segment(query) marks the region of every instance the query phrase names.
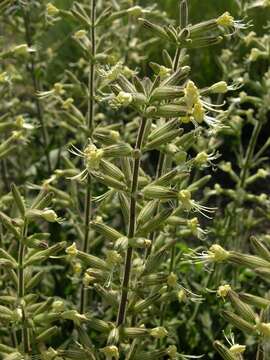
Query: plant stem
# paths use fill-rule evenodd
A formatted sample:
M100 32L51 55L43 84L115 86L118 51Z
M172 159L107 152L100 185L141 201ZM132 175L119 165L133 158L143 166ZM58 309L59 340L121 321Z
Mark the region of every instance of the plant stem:
M96 14L96 0L91 0L91 27L90 31L91 45L91 55L89 59L89 64L90 68L88 80L88 90L89 88L87 119L87 125L89 132L90 139L91 138L94 130L95 101L95 67L96 45L96 30L95 26ZM84 234L83 251L87 253L89 250L89 244L90 222L92 215L92 179L89 173L87 179L85 200L84 203L85 212L84 217ZM80 303L80 312L84 314L87 301L87 292L82 284L81 290Z
M139 130L135 147L135 151L136 157L134 163L131 189L130 202L129 224L128 227L128 238L130 239L135 236L136 228L136 211L137 197L138 183L140 163L141 161L140 156L140 152L141 148L147 120L144 118L142 118ZM133 249L129 246L127 250L125 261L124 275L122 283L121 298L118 311L117 322L117 326L122 325L125 321L128 292L130 277L132 261L132 257Z
M262 128L262 121L256 121L255 127L254 127L253 131L248 147L247 152L244 163L241 175L240 186L242 188L246 187L245 186L245 182L250 168L250 164L256 145L258 137Z
M29 333L27 328L27 324L26 317L24 309L24 304L22 304L25 295L24 276L24 256L25 250L24 239L27 235L28 225L26 220L25 219L24 224L22 230L18 254L18 291L17 295L19 304L23 305L22 306L22 330L21 328L22 339L23 349L24 353L28 353L30 352L30 348Z
M51 173L52 168L50 159L48 146L49 144L47 128L46 127L43 116L43 110L40 102L36 94L40 89L38 81L36 75L36 67L34 55L33 53L30 53L30 59L29 68L35 93L35 101L38 119L41 126L43 145L44 145L44 149L48 170L49 173ZM30 19L28 10L24 10L22 6L23 17L25 29L25 36L28 47L32 47L33 43L32 38L30 24Z

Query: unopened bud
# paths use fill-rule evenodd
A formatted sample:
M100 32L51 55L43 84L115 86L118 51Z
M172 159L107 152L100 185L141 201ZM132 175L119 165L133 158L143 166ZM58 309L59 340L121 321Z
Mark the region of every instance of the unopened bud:
M168 331L163 327L157 327L150 330L150 335L156 338L161 339L167 336L168 335Z
M112 345L104 347L100 351L105 355L106 359L107 360L113 360L111 359L118 360L119 358L119 352L117 347L113 345Z
M42 219L43 217L46 221L51 222L56 222L58 218L57 213L56 215L55 211L48 209L49 210L45 210L41 213Z
M53 302L52 307L55 312L60 312L64 311L65 307L65 305L63 301L61 300L57 300Z
M78 30L74 35L73 34L74 38L78 40L84 38L86 35L87 34L86 30Z
M177 277L175 273L171 272L168 277L167 280L167 284L171 287L173 288L176 287L177 283Z
M237 355L241 354L246 350L246 346L237 344L235 344L231 346L230 350L233 354Z
M227 92L228 90L228 86L226 82L225 81L222 81L218 82L214 84L210 87L211 92L219 94L223 94Z
M59 13L59 9L51 3L48 3L47 6L47 11L48 15L53 16L57 15Z

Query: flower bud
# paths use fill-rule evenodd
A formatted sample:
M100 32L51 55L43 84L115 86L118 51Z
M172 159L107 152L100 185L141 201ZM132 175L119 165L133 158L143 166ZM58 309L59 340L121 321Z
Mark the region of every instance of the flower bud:
M149 334L153 337L158 338L156 339L161 339L167 336L168 335L168 331L163 327L158 327L151 329L149 332Z
M47 11L48 15L53 16L57 15L59 13L59 9L51 3L48 3L47 6Z
M64 319L72 320L75 324L80 325L81 323L82 322L88 320L86 316L77 312L76 310L67 310L61 314L61 317Z
M170 359L174 360L177 359L177 347L174 345L170 345L167 350L167 353Z
M257 172L257 175L262 178L266 178L269 174L267 170L266 172L266 170L261 168L261 170L260 168Z
M134 6L130 8L129 8L127 12L128 12L129 15L136 17L138 17L142 15L143 11L142 7L138 6Z
M69 98L65 100L62 104L62 108L65 110L70 110L74 102L74 99L73 98Z
M57 214L55 213L56 212L50 209L46 209L48 210L44 210L41 214L41 217L45 219L46 221L51 222L56 222L58 219Z
M146 329L145 328L143 324L141 327L127 327L123 329L123 332L124 336L131 338L144 337L148 335L148 330Z
M115 103L116 101L117 106L121 106L125 107L129 105L133 100L133 98L132 94L122 91L121 90L115 99Z
M171 272L168 277L167 279L167 283L170 287L175 288L177 285L177 277L175 273Z
M55 312L60 312L64 311L65 307L65 303L61 300L57 300L53 302L52 307Z
M173 199L177 197L177 192L168 188L162 186L154 185L147 185L142 191L144 195L146 198L164 200L168 200Z
M162 65L163 66L160 66L159 70L158 75L161 79L167 77L169 74L170 76L171 70L171 69L166 67Z
M119 353L118 348L114 345L110 345L105 347L100 350L105 356L106 358L106 360L118 360L119 358Z
M85 30L79 30L73 35L76 40L79 40L83 38L87 35L87 31Z
M12 50L12 53L19 55L27 55L29 53L34 51L34 49L27 46L29 45L26 44L16 45Z
M236 344L235 344L231 346L230 349L231 352L236 355L242 354L244 351L245 353L246 347L247 346Z
M58 333L58 328L57 326L53 326L49 328L42 332L37 336L36 337L36 341L39 343L44 342L54 336Z
M226 82L225 81L221 81L219 82L214 84L210 87L210 91L213 93L220 94L225 94L228 90L228 86Z

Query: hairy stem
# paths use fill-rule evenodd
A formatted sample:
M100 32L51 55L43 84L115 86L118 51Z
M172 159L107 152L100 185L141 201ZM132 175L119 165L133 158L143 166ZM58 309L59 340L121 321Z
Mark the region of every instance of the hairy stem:
M51 173L52 168L50 159L48 146L49 144L47 128L46 127L43 116L43 111L41 103L36 95L40 90L39 82L36 76L36 68L35 57L34 53L30 53L30 57L29 68L35 93L35 100L37 115L41 128L45 155L47 164L48 172ZM32 47L33 45L32 37L31 33L30 20L29 11L22 8L23 13L23 17L25 29L25 37L28 47Z
M250 163L254 153L258 138L259 135L262 128L262 121L257 121L253 130L253 131L248 147L244 163L243 168L241 174L240 187L243 188L245 187L246 178L247 178L251 163L250 165Z
M95 66L96 44L96 31L95 27L96 13L96 0L91 0L91 26L90 30L91 48L91 56L89 59L89 65L90 67L88 81L88 92L89 90L88 99L87 125L89 131L89 135L91 139L94 129L95 102ZM85 200L84 203L85 212L84 217L84 233L83 252L89 252L89 244L90 222L92 215L92 178L88 173L87 179ZM87 292L82 284L80 300L80 312L84 314L87 301Z
M130 201L130 209L128 231L128 238L130 239L135 236L136 228L136 211L137 197L138 183L140 163L140 152L141 148L147 120L144 118L142 118L139 130L135 147L135 151L136 157L134 162L133 171L131 190ZM118 312L117 321L117 326L119 326L125 322L126 309L129 287L130 276L131 270L133 249L129 246L127 250L125 261L124 275L122 283L121 296Z
M23 299L25 295L24 274L24 256L25 250L24 239L27 235L27 231L28 227L27 221L25 219L24 224L22 230L18 254L18 291L17 295L19 304L21 304L22 310L22 330L21 328L22 339L23 349L24 353L29 353L31 349L30 347L29 332L27 326L27 321L25 312L24 308Z

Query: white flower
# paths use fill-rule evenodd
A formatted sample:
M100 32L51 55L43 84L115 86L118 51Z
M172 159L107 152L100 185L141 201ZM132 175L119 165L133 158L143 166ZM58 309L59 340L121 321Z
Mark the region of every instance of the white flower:
M80 179L81 181L85 180L89 172L93 170L98 170L99 168L100 162L102 159L103 155L103 151L102 149L98 149L94 144L90 143L84 150L83 152L77 148L73 145L72 144L72 148L69 151L74 155L78 156L84 159L85 164L86 168L81 172L77 175L71 178L72 180Z
M182 207L186 210L189 211L193 210L198 212L207 218L211 219L211 217L207 214L213 213L215 209L204 206L197 203L191 198L191 192L188 190L181 190L178 194L178 198L181 203Z
M209 154L208 155L205 151L201 151L203 152L198 153L194 159L193 162L195 166L202 167L207 167L210 165L214 166L213 162L212 161L217 159L221 156L219 155L221 154L213 152Z
M75 241L73 244L66 248L65 252L70 256L75 257L77 254L78 252Z
M229 257L230 255L231 254L219 245L217 244L213 244L208 250L201 253L194 252L195 256L192 255L192 259L194 263L220 263L226 261Z
M234 18L229 12L225 12L225 13L218 17L216 20L217 25L218 25L224 28L244 29L248 28L249 26L249 24L245 24L243 21L239 20L235 20Z
M200 225L199 221L197 217L193 217L195 218L189 219L187 221L187 225L190 230L191 230L192 234L198 238L198 239L203 240L205 237L207 233L207 231L202 229L200 226Z
M231 286L228 284L223 285L219 286L219 287L217 291L217 296L224 298L226 297L228 293L231 289Z
M111 100L110 104L112 107L118 109L116 108L124 107L128 106L133 100L132 94L122 91L120 91L118 95Z

